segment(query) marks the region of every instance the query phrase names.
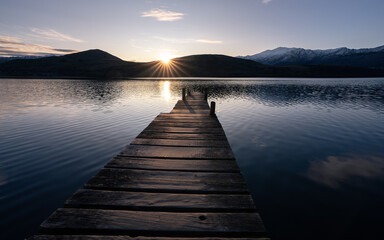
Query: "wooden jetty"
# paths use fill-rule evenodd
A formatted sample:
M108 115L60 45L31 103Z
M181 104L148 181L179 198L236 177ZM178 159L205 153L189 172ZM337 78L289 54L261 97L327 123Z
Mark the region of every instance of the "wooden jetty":
M209 107L206 94L198 93L188 93L183 89L182 100L178 101L171 113L161 113L126 147L67 201L64 207L57 210L41 224L38 234L29 238L29 240L129 240L134 239L171 240L182 239L186 240L201 239L265 239L265 229L248 191L222 127L215 114L215 102Z

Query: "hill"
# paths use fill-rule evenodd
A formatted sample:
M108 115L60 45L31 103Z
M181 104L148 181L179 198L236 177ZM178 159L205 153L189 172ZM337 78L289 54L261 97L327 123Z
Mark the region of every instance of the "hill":
M134 65L134 63L124 61L119 58L101 50L94 49L92 50L59 56L44 57L35 59L17 59L0 64L0 75L4 76L27 76L34 77L32 76L49 77L78 77L101 78L106 78L114 68L119 68L127 66Z
M148 62L144 63L125 61L108 53L97 49L82 52L60 56L55 56L32 59L19 59L0 63L0 76L5 77L40 77L83 78L112 79L138 77L373 77L384 76L384 69L370 69L358 67L323 65L304 65L274 66L266 65L250 60L221 55L194 55L172 59L169 64L165 64L159 61Z

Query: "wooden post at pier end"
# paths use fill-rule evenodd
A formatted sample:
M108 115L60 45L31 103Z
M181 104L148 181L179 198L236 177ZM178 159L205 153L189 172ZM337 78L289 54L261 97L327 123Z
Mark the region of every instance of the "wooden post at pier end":
M211 101L210 111L210 115L215 115L215 105L216 105L214 101Z
M186 99L186 89L184 88L182 88L182 100L185 101Z

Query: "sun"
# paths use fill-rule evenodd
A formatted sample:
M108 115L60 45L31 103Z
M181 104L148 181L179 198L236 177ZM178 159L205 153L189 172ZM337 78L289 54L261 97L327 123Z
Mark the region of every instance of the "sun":
M168 64L170 61L172 57L171 58L170 54L166 53L163 53L160 57L160 59L163 63Z

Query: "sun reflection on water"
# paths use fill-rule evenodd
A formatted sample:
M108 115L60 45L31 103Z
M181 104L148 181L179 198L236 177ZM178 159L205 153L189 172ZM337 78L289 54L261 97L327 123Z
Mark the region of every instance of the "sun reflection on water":
M170 86L170 82L168 81L163 81L165 82L161 82L162 86L162 93L161 91L162 96L167 102L169 101L171 97Z

